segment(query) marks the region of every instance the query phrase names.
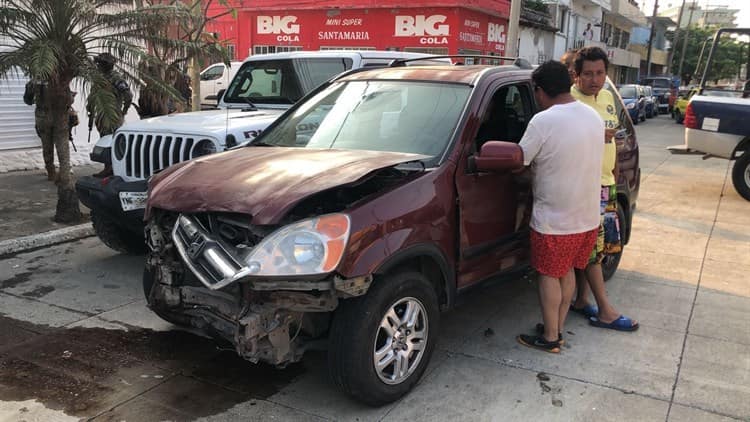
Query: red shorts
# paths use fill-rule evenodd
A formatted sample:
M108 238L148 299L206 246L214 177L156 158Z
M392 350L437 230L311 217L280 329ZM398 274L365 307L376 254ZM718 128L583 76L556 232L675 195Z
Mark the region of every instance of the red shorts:
M565 235L553 235L540 233L532 229L530 237L531 255L531 266L541 274L552 277L561 278L572 268L582 269L586 268L592 250L595 246L598 232L598 228L587 232Z

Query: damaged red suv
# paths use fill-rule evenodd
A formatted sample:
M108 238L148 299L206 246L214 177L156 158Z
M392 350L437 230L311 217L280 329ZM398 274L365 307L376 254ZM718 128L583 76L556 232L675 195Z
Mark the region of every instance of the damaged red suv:
M348 394L373 406L390 402L406 394L422 376L436 344L441 310L452 306L457 295L477 283L504 275L516 275L528 269L528 223L530 196L528 184L519 182L511 171L522 166L522 154L517 144L537 107L532 94L530 66L400 66L396 63L390 68L349 72L322 86L283 115L251 145L177 164L151 178L146 212L148 253L143 283L149 307L167 321L193 327L232 343L243 358L282 366L301 359L306 348L327 338L329 371L335 384ZM638 151L632 126L627 125L619 134L621 220L627 240L639 182ZM617 267L617 257L611 258L610 271Z

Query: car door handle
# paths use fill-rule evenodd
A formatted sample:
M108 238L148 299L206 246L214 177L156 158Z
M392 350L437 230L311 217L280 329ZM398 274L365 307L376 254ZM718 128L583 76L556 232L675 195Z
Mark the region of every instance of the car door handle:
M223 83L221 81L217 81L216 83L217 85L221 85Z

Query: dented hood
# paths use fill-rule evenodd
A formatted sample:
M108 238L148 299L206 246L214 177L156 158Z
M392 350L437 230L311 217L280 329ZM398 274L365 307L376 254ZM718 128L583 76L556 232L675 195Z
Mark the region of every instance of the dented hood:
M273 147L259 147L242 148L189 161L173 166L153 177L150 182L146 218L153 207L180 212L203 212L207 211L244 213L252 216L252 223L261 225L278 223L293 206L310 195L338 186L356 182L374 171L406 162L428 158L422 155L389 152Z

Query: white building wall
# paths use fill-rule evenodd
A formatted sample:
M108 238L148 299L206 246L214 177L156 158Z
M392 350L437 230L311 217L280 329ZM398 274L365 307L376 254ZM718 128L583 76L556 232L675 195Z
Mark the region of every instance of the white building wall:
M559 59L559 56L555 56L555 51L554 47L555 35L553 32L547 31L541 29L521 26L520 31L519 56L527 60L533 64L540 64L548 60L555 59Z

